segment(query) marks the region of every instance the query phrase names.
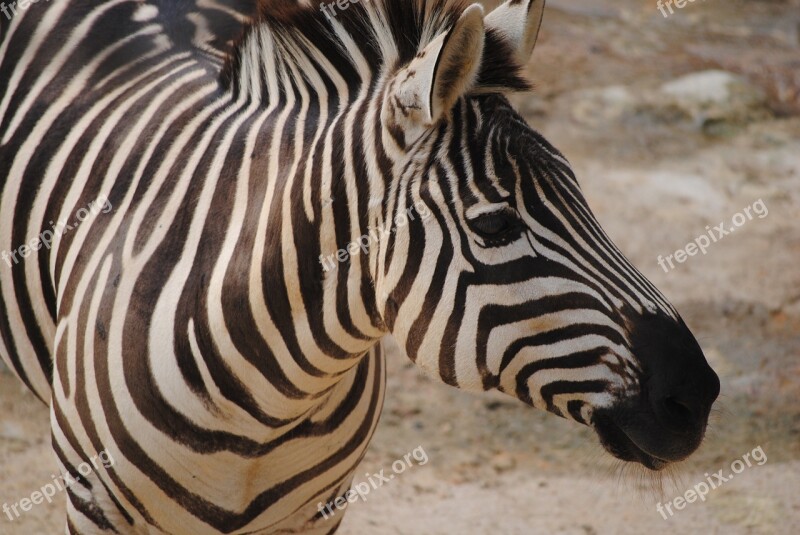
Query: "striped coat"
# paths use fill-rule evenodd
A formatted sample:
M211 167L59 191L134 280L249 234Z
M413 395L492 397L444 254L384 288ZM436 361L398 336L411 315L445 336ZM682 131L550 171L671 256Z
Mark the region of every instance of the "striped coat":
M379 419L386 381L380 339L391 332L414 362L443 382L469 390L499 389L527 403L596 427L609 452L656 469L687 455L698 446L719 383L672 306L611 244L586 205L565 158L517 115L502 94L529 88L522 67L534 47L544 6L543 0L511 0L487 16L479 5L416 0L300 5L284 0L249 3L232 0L56 0L35 4L0 24L0 356L51 409L53 445L62 469L78 481L68 489L68 533L332 533L342 517L322 518L317 506L345 493ZM681 345L686 365L675 367L645 348L654 335ZM101 453L116 461L83 476L75 468ZM684 370L660 390L648 381L655 369ZM635 419L618 417L635 402L649 404ZM663 423L680 418L681 433Z

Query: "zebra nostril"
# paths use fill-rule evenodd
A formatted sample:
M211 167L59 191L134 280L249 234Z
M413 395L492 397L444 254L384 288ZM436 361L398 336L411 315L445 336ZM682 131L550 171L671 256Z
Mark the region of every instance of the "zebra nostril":
M661 404L664 414L671 423L683 426L695 424L696 412L690 404L674 396L666 396Z

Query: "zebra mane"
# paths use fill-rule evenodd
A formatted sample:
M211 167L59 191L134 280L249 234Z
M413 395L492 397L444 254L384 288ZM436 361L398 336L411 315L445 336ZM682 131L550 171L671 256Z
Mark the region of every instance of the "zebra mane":
M395 68L412 60L418 52L438 35L450 29L469 3L461 0L350 0L342 10L334 3L318 0L257 0L257 10L253 21L246 26L242 36L227 59L221 75L222 84L236 93L257 91L262 99L268 96L265 66L271 64L277 72L290 70L304 74L310 58L317 72L324 73L320 60L309 53L309 45L324 53L324 58L350 86L359 85L364 79L353 49L354 44L373 74L385 68ZM519 63L510 45L495 30L487 29L482 63L474 92L526 91L532 87L523 74L524 66ZM336 12L335 23L323 12L322 4L332 5Z

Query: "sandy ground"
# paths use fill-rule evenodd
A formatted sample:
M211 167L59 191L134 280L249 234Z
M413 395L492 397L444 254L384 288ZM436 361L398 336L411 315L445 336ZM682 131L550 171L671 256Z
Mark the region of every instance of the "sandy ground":
M434 383L409 364L395 347L390 353L388 396L382 420L359 474L392 473L392 462L421 446L428 462L412 466L349 507L340 534L651 534L670 533L793 534L800 524L800 116L800 1L692 2L665 20L652 2L622 0L551 0L531 70L538 91L515 100L532 124L554 142L572 162L589 201L608 232L633 262L667 294L684 316L722 380L722 392L706 443L692 458L659 480L610 460L587 428L527 408L501 395L471 395ZM10 377L0 374L0 502L14 503L49 481L55 468L49 448L48 411ZM749 220L701 254L665 273L656 262L723 221L730 228L736 214L760 201L769 214ZM746 468L706 496L663 518L655 507L681 495L720 470L730 476L732 462L760 447L767 461ZM63 533L63 504L40 505L12 523L0 515L0 534Z

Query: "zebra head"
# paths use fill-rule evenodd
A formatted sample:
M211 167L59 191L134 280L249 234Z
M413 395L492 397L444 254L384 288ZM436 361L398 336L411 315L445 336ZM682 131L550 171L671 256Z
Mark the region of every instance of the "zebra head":
M594 427L604 447L615 457L657 470L694 452L703 438L710 409L721 387L695 338L665 297L628 261L606 235L587 204L567 160L514 111L498 85L514 88L518 70L533 50L543 12L544 0L510 0L485 17L477 3L465 9L449 28L433 38L409 61L398 65L385 84L381 117L384 141L394 166L396 179L389 191L387 213L404 223L381 242L374 282L386 325L413 361L442 382L469 390L499 390L532 405ZM490 82L505 77L506 84Z

